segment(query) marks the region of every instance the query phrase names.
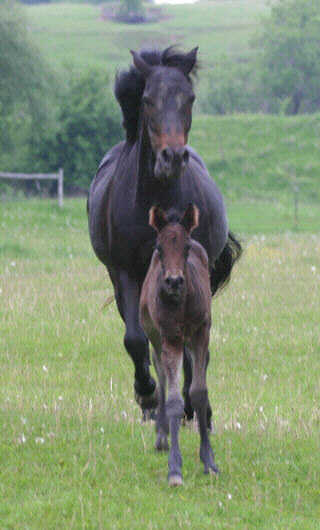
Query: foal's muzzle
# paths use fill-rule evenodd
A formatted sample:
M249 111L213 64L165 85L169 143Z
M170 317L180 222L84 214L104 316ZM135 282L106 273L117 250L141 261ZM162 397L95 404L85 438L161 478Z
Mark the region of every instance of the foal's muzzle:
M184 278L181 276L169 276L167 277L166 277L165 281L167 289L173 292L175 292L179 290L182 286L184 282Z
M188 148L184 146L176 149L168 146L161 150L158 154L156 158L155 171L155 176L160 179L164 179L176 178L181 177L187 164L189 160L189 153Z

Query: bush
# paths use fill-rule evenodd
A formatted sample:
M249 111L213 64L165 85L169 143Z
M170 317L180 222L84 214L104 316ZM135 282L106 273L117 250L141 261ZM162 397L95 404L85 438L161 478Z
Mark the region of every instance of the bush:
M50 131L31 148L31 155L36 170L55 170L60 167L64 168L66 190L70 191L75 188L87 188L104 153L113 145L121 139L122 133L120 113L109 88L107 75L99 70L90 70L82 74L72 74L67 87L63 92L60 98L58 110L56 127Z
M242 63L235 63L225 57L221 57L216 63L212 71L208 76L207 81L207 85L200 96L200 106L202 111L206 113L223 115L235 113L258 112L262 110L264 102L257 83L255 71L252 64Z

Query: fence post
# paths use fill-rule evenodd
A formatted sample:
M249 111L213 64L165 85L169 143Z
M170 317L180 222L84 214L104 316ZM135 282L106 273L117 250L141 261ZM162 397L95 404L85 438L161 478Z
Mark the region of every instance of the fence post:
M59 207L62 207L63 205L63 183L64 173L62 168L59 169L58 178L58 199Z

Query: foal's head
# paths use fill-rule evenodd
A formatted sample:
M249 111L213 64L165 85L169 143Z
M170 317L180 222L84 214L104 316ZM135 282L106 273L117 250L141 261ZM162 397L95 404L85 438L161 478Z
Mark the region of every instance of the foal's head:
M199 224L199 210L195 205L190 204L179 221L172 222L159 206L153 206L150 211L149 218L149 224L158 232L156 247L156 251L161 262L162 270L161 289L168 297L174 301L179 301L184 291L186 264L190 247L190 236L192 232Z
M186 146L192 119L192 107L195 97L189 75L196 64L197 47L187 54L175 54L171 47L162 53L161 64L152 65L145 61L139 53L132 52L135 67L142 75L145 81L145 85L142 98L142 112L144 125L148 133L153 152L156 160L154 170L155 176L160 179L167 179L173 177L180 177L189 159L189 153Z

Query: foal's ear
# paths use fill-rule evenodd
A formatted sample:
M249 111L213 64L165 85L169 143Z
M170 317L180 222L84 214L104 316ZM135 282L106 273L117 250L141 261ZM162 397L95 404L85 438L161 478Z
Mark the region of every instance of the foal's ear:
M132 50L129 51L132 55L134 64L138 71L142 74L145 79L149 76L152 70L152 66L147 63L141 56L141 55L136 52Z
M184 213L180 223L186 230L188 234L192 234L191 233L199 224L199 209L192 202L187 208Z
M162 209L158 206L154 206L150 209L149 214L149 225L153 227L157 232L160 232L168 223L168 219L166 215Z

